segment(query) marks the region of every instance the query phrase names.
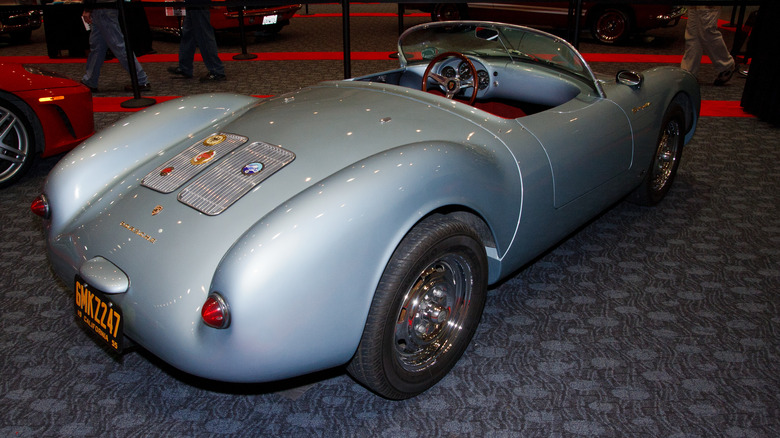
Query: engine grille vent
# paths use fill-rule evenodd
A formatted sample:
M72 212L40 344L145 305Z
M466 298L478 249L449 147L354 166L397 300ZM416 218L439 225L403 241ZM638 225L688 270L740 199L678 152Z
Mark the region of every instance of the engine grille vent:
M162 193L171 193L205 169L212 163L216 163L221 158L248 141L246 137L233 134L215 133L194 144L148 174L142 181L142 185Z
M295 159L295 154L281 147L262 142L254 142L248 146L235 150L223 160L210 168L180 192L177 198L183 203L207 215L217 215L226 209L256 186Z

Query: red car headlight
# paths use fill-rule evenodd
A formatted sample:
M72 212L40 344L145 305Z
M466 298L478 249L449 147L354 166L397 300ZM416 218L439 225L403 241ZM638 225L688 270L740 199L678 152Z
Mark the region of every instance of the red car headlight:
M202 319L206 325L216 328L221 329L227 328L230 323L229 308L224 298L219 294L217 292L210 294L202 307L201 313Z

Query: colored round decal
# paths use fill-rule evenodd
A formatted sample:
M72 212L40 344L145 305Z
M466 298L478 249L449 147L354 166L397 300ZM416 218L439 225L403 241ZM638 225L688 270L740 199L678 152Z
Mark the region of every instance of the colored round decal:
M253 175L259 173L263 168L264 167L262 163L257 162L253 162L246 165L242 168L242 173L245 175Z
M213 146L218 144L221 143L226 140L226 136L221 134L217 134L210 137L209 137L203 141L203 144L207 146Z
M191 159L191 164L196 165L200 165L208 162L213 159L216 154L214 150L208 150L210 151L203 152L197 155Z
M166 176L170 174L174 169L174 167L166 167L160 171L160 176Z

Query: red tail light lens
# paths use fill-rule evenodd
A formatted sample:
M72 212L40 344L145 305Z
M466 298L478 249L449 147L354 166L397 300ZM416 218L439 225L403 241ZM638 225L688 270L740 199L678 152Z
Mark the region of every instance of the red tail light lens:
M201 313L202 319L206 325L220 329L228 328L230 322L228 305L222 296L217 293L212 293L207 299L203 305Z
M50 215L49 205L47 200L44 195L40 195L34 199L31 205L31 209L33 213L45 219L48 219Z

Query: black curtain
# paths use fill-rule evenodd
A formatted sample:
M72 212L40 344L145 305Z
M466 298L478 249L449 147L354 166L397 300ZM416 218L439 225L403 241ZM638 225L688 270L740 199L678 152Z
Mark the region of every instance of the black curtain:
M760 119L776 125L780 125L780 48L775 27L780 23L780 1L774 0L763 1L759 9L755 26L752 31L748 43L748 55L752 57L747 80L744 89L741 104L746 112L755 115Z

